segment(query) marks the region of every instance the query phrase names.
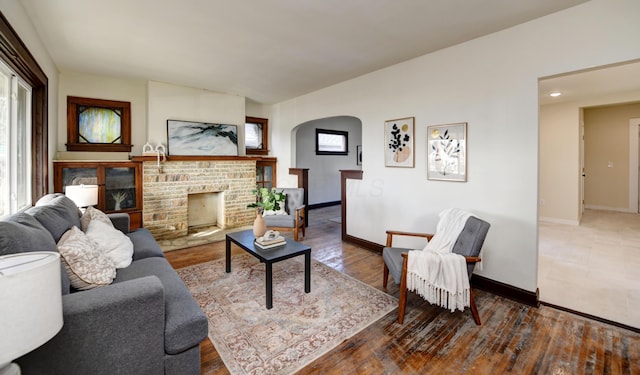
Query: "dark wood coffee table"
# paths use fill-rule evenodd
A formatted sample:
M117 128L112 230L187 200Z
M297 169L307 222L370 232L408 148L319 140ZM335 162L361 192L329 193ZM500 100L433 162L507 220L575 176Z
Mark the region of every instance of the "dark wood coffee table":
M286 245L281 246L269 249L262 249L254 245L255 238L251 229L243 231L226 234L226 273L231 272L231 243L234 243L247 252L266 264L266 273L265 277L266 291L266 305L267 309L272 309L272 264L277 262L304 254L305 260L305 293L309 293L311 288L311 248L305 245L285 237Z

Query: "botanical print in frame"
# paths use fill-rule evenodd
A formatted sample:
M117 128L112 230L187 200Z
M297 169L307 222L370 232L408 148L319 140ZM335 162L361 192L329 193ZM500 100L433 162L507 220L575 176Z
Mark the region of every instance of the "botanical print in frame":
M167 120L168 154L175 156L179 155L184 156L212 156L227 155L238 156L238 150L237 125L219 124L172 120Z
M456 123L444 125L427 126L427 178L431 180L462 181L466 181L466 155L467 151L466 136L466 131L467 123Z
M413 168L415 156L414 147L414 117L403 118L385 121L384 127L385 141L385 166L390 167L404 167Z

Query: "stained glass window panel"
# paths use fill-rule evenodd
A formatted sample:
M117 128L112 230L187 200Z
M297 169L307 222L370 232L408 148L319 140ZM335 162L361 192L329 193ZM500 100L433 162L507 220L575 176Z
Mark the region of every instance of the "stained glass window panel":
M121 111L117 109L110 109L106 108L78 106L78 119L79 143L122 143L121 132Z

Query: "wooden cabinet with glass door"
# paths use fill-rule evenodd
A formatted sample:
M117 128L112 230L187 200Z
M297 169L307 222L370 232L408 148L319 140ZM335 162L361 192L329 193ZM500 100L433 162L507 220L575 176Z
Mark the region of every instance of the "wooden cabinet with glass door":
M256 184L258 188L264 187L269 188L276 187L276 167L277 159L274 157L263 157L256 161Z
M88 162L54 161L54 186L55 192L64 193L67 185L93 184L98 185L98 203L96 207L105 213L122 212L130 214L131 230L142 227L142 172L141 163L125 161L121 162Z

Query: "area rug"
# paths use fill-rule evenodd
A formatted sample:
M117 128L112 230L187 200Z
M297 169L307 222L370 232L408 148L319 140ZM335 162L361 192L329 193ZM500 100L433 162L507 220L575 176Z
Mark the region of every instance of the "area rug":
M232 273L225 273L224 258L176 270L209 318L209 337L231 374L291 374L310 363L396 308L398 303L396 298L313 260L311 266L311 293L304 293L304 266L303 257L292 258L273 264L273 309L267 310L265 306L265 266L249 254L239 254L232 257Z

